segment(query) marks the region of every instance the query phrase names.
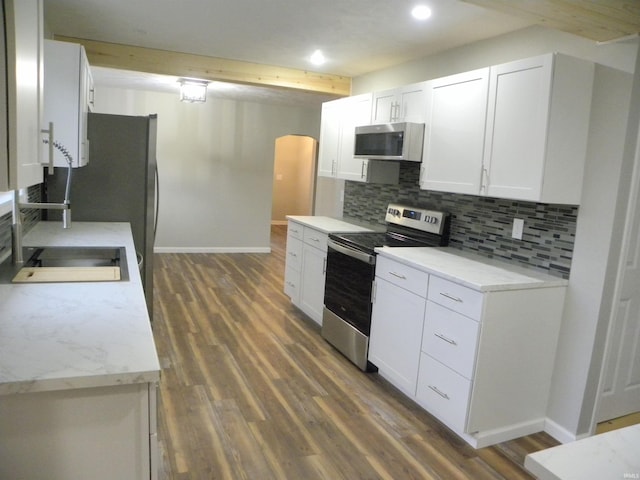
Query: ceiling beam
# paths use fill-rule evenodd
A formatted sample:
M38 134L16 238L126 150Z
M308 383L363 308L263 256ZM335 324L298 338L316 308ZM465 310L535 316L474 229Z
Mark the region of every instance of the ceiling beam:
M640 32L640 1L636 0L462 0L465 2L532 21L545 26L601 42L606 42L636 35Z
M65 41L82 44L85 48L89 62L93 66L119 69L158 74L261 86L274 87L341 96L348 96L351 92L351 78L341 76L226 59L118 44L55 35L56 40Z

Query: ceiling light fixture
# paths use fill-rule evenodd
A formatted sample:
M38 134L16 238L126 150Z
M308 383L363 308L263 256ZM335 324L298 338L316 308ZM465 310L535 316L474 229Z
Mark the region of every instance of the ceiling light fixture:
M207 87L209 83L208 81L194 79L182 78L177 81L180 85L180 101L191 103L204 103L206 100Z
M310 62L315 65L320 65L324 64L326 60L321 50L315 50L315 51L310 57Z
M430 8L425 5L417 5L412 9L411 13L414 18L418 20L424 20L428 19L431 15L432 13Z

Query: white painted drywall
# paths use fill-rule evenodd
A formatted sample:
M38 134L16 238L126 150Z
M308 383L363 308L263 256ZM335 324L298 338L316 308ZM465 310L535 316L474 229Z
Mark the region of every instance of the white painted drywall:
M160 210L156 243L156 252L245 252L268 251L270 247L270 225L275 139L281 136L291 134L307 135L317 139L319 135L320 109L272 105L209 97L205 104L189 104L180 102L177 94L110 88L96 86L96 111L102 113L138 115L158 114L157 157L160 176Z

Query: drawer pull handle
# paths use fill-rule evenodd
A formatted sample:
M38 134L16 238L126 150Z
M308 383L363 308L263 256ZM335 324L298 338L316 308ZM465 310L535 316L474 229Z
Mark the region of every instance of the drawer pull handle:
M463 300L460 298L444 292L440 292L440 296L441 295L447 298L456 302L463 303Z
M454 340L449 338L442 334L438 333L434 333L435 336L448 343L452 345L453 345L457 346L457 342Z
M293 252L290 252L289 255L293 257L297 257L297 254Z
M400 274L390 271L389 274L397 278L401 279L406 280L406 277L404 275Z
M450 400L450 397L445 393L441 391L435 386L430 385L427 387L442 397L448 400Z
M315 242L319 242L320 240L316 237L310 237L310 241L311 240Z

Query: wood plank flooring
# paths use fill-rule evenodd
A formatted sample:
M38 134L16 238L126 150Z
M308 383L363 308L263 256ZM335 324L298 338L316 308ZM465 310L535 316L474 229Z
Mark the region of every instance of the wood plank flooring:
M211 479L349 479L531 479L522 466L525 454L558 444L548 434L537 434L476 451L375 374L363 374L321 338L317 327L292 305L283 292L284 258L286 227L273 226L271 254L156 254L154 333L162 366L159 417L159 436L161 455L160 480Z

